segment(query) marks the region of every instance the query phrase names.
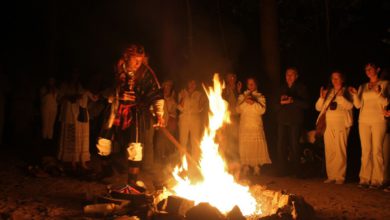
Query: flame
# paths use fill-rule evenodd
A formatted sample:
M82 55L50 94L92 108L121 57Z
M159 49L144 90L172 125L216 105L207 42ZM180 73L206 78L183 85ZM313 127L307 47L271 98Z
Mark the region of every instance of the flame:
M221 95L224 85L219 80L218 74L215 74L213 79L214 87L209 87L207 94L209 101L210 112L209 115L209 125L205 130L204 135L200 144L201 156L199 163L199 168L204 180L196 183L191 183L189 176L182 177L178 174L189 169L185 156L183 156L182 165L175 168L173 174L177 184L169 190L174 194L187 199L192 200L197 204L201 202L206 202L215 207L225 214L231 211L236 204L245 216L261 214L260 204L257 204L256 200L249 191L249 187L236 183L233 176L227 172L225 163L218 151L218 144L214 142L217 130L225 123L230 123L229 114L227 109L228 105Z

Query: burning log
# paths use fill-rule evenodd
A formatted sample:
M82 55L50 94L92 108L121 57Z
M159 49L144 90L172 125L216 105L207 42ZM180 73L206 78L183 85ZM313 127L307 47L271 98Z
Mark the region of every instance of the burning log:
M216 208L211 206L209 203L200 203L200 204L190 209L186 214L186 220L198 220L202 219L213 220L223 220L225 219L221 212Z
M175 215L180 216L184 218L185 215L187 211L193 207L195 206L194 201L192 201L176 196L168 196L168 198L163 200L157 204L157 208L160 213L166 213Z
M232 209L233 210L229 212L227 216L227 220L245 220L245 218L242 213L238 206L236 206Z

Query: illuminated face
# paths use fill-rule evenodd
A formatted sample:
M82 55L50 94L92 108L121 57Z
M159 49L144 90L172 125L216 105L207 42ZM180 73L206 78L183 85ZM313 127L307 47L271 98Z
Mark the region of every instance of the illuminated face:
M290 85L292 85L296 80L298 76L298 74L295 70L291 69L287 69L286 72L285 76L287 84Z
M144 57L145 56L131 56L129 62L128 60L127 67L128 71L133 72L137 71L141 65L143 61Z
M257 85L254 79L248 79L247 82L247 86L248 90L252 92L256 90L257 90Z
M342 86L343 82L343 80L340 74L341 73L335 72L333 74L332 72L331 79L331 80L333 87L338 88L340 88Z
M379 72L379 68L376 68L369 64L367 66L366 64L365 70L366 74L368 77L369 78L377 77Z
M193 92L195 90L197 86L195 80L190 80L187 85L188 90L189 92Z

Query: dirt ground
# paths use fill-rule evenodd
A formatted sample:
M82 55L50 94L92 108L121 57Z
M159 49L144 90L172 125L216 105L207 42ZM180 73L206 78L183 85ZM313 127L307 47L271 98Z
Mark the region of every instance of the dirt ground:
M106 192L106 185L102 183L82 181L72 177L56 177L38 178L29 176L25 170L25 163L13 155L3 154L0 157L0 219L13 219L17 220L32 219L91 219L83 215L82 208L86 199L92 195L100 194ZM322 183L323 179L297 179L289 177L281 177L261 176L254 181L271 189L278 190L284 190L287 192L303 196L307 202L313 206L319 219L390 219L390 194L381 190L363 189L358 188L356 183L348 183L343 185L327 184Z

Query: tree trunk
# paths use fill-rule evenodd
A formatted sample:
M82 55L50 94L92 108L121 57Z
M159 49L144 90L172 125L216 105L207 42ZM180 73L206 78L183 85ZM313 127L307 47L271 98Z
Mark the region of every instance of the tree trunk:
M48 50L47 65L47 75L49 76L53 76L58 73L58 29L57 25L58 15L58 4L57 0L52 0L51 2L50 0L50 5L48 14L49 20L47 26L48 24L48 30L49 30L48 34L49 44Z
M260 34L261 40L261 51L263 62L262 62L264 69L265 73L271 82L273 87L278 89L280 81L280 59L279 55L278 28L278 19L277 4L276 0L260 0L260 26L261 30Z
M267 140L271 156L276 155L275 148L277 141L277 117L277 113L276 111L279 99L278 92L280 85L280 59L279 55L278 28L278 9L276 0L259 0L260 20L261 53L263 70L265 74L263 78L268 83L263 83L265 93L267 100L267 113L264 117Z

